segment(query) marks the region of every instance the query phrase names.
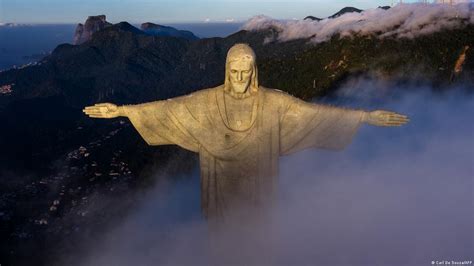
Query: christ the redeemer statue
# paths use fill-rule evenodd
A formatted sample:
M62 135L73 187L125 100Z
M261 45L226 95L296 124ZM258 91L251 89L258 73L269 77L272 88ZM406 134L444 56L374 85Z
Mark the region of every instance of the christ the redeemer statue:
M370 112L328 106L306 102L281 91L259 86L256 57L252 49L247 44L236 44L228 52L226 62L225 79L224 84L214 88L204 89L185 96L135 105L116 106L110 103L102 103L86 107L83 111L92 118L113 118L121 116L128 117L138 132L149 145L162 145L173 144L200 154L201 190L201 204L204 215L209 219L224 222L236 205L260 209L275 196L278 172L279 157L309 148L342 149L350 143L352 137L362 123L380 126L400 126L409 121L406 116L391 112L378 110Z

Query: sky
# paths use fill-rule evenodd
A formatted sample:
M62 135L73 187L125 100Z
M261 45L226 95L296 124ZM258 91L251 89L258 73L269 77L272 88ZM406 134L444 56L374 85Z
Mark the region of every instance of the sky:
M0 23L27 23L31 24L40 23L75 23L84 22L87 16L105 14L109 22L116 23L122 21L128 21L129 23L158 22L176 23L203 22L242 22L256 15L264 15L280 19L301 19L309 15L324 17L331 15L346 6L352 6L362 9L374 8L379 6L390 5L398 0L331 0L213 0L0 0ZM414 2L417 0L407 0L403 2Z

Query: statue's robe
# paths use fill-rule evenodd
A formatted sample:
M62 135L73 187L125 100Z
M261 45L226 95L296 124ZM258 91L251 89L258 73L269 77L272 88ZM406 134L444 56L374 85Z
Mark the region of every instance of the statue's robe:
M253 209L257 210L267 209L262 207L272 203L277 188L278 164L280 155L285 155L308 148L341 149L350 143L352 137L361 123L362 111L309 103L301 100L281 91L260 87L257 94L249 97L256 97L252 109L251 125L248 129L240 130L232 129L227 118L223 84L219 87L198 91L192 94L167 100L125 106L125 111L135 128L149 145L158 145L175 144L185 149L199 153L201 178L201 204L204 215L209 219L224 224L232 212L240 207L246 210Z

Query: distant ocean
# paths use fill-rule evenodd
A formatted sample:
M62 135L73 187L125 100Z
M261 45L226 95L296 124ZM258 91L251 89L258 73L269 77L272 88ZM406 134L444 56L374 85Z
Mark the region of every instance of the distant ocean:
M49 53L58 45L64 43L72 43L74 33L76 24L62 24L58 25L29 25L8 27L0 26L0 70L10 69L15 65L18 67L22 65L37 61L41 57ZM243 23L202 23L186 24L162 24L174 27L180 30L188 30L192 32L197 36L201 38L216 37L224 37L233 33L237 32ZM139 25L133 25L135 26L139 28Z

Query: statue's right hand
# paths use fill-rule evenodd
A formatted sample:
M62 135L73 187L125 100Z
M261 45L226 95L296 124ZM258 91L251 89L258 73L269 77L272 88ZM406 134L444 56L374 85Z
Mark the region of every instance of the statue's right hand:
M87 115L92 118L114 118L120 116L120 111L118 106L114 104L110 103L100 103L92 106L88 106L83 109L83 112Z

